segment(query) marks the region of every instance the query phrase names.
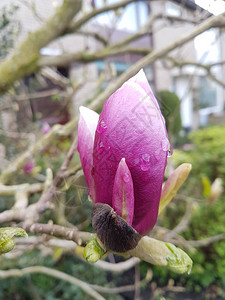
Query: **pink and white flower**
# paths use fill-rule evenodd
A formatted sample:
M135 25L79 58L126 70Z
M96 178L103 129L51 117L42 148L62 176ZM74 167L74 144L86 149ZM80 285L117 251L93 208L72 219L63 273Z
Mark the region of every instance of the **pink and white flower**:
M167 158L170 145L168 138L164 119L161 113L158 103L151 90L143 70L141 71L122 85L105 103L102 111L100 115L93 111L84 107L80 107L80 117L78 129L78 148L84 173L89 190L90 197L94 203L104 203L109 205L130 225L143 236L147 233L154 227L158 214L158 210Z

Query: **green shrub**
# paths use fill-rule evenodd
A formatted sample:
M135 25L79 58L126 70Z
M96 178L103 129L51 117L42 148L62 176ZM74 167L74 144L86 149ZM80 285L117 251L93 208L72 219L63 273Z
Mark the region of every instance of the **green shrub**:
M223 181L223 185L225 185L225 125L222 125L191 132L189 137L194 146L192 150L187 151L177 150L174 151L173 159L176 166L184 162L188 162L192 163L193 168L188 179L179 193L191 197L195 198L195 209L192 213L192 219L190 223L183 234L184 238L188 240L199 240L220 234L225 232L225 196L223 195L213 203L209 204L203 194L202 179L205 175L211 182L216 178L220 177ZM169 278L173 278L178 284L182 284L189 290L197 292L213 284L221 288L225 281L225 239L219 241L212 243L205 247L197 248L195 252L189 254L193 260L193 269L190 276L178 276L162 268L154 268L154 276L160 284L164 284L168 282ZM177 196L177 200L174 200L161 219L161 225L171 229L178 224L185 211L185 204Z
M166 126L169 134L176 135L178 134L181 129L181 125L180 106L180 101L176 94L166 90L158 91L158 95L160 106L166 122Z

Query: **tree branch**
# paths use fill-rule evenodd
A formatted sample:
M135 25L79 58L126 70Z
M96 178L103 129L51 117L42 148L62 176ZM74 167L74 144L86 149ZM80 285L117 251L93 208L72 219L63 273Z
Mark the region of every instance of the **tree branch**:
M108 271L115 273L121 273L126 271L130 269L140 262L140 259L136 257L133 257L123 262L112 264L114 263L105 262L107 261L100 260L95 263L95 265L103 270Z
M0 278L4 279L12 277L20 277L26 274L33 274L38 273L45 274L49 276L54 277L58 279L66 281L77 286L82 289L85 293L98 300L105 300L105 298L103 297L90 286L89 284L63 272L49 268L41 266L31 266L33 267L29 267L22 269L13 269L4 271L0 271Z
M97 32L85 31L87 30L83 31L78 31L80 30L76 31L76 34L80 34L80 35L92 37L103 44L105 47L108 43L108 41L102 36L98 33Z
M59 36L62 35L72 20L76 13L78 13L81 7L81 0L74 1L72 0L64 0L62 6L56 11L55 15L48 20L45 25L38 30L30 34L20 46L13 51L13 53L0 63L0 92L4 91L16 80L22 77L31 73L37 69L40 55L40 49Z
M78 119L75 119L65 125L60 125L58 124L53 126L51 130L48 134L44 135L34 144L29 147L27 151L26 151L6 167L0 176L0 182L4 184L8 182L13 175L26 164L26 163L30 158L32 156L36 153L40 153L42 151L50 144L54 141L56 137L64 136L68 136L76 127Z
M122 54L136 54L145 55L152 51L148 48L144 49L134 48L122 48L128 45L134 41L139 39L147 35L151 34L152 30L152 26L155 20L160 19L167 19L170 21L175 21L183 22L186 21L182 18L161 14L150 15L150 16L145 25L143 25L137 33L131 35L123 40L116 43L105 48L100 51L93 53L88 53L83 51L75 53L66 53L62 55L56 56L43 56L39 64L40 67L45 66L64 66L74 61L82 62L85 63L89 63L99 59L103 59L109 57ZM107 44L107 40L106 40L94 32L88 32L78 32L86 35L90 35L101 41L105 45ZM194 23L194 20L189 20L189 22Z
M220 234L213 236L200 240L196 240L190 241L192 240L186 241L193 247L205 247L212 243L216 242L217 241L221 241L219 240L225 239L225 233L221 233L223 234Z
M92 53L88 53L83 51L76 53L66 53L61 55L55 56L42 56L39 62L39 67L51 66L52 67L62 66L66 66L72 62L76 62L89 63L94 61L111 57L118 55L128 54L132 54L145 55L147 54L152 50L148 48L122 48L115 48L107 47L100 51Z
M75 21L69 26L65 32L67 34L74 33L78 29L84 24L90 20L94 17L101 14L102 13L112 10L115 10L119 8L124 7L129 4L136 1L137 0L122 0L124 1L117 2L112 4L106 5L100 8L94 9L89 13L86 14Z
M0 196L13 196L16 192L21 191L27 190L26 191L27 193L32 194L41 192L43 189L43 187L44 185L40 183L31 184L25 183L26 184L14 185L8 186L0 184Z
M220 80L212 73L211 68L212 68L219 65L224 64L225 62L222 61L221 63L205 64L198 62L194 62L188 61L178 60L171 56L167 56L167 60L168 58L174 65L175 66L182 68L182 67L190 65L198 67L203 69L207 72L209 77L214 81L220 85L225 89L225 82L222 80Z
M211 28L219 26L225 26L225 13L217 16L213 16L194 28L190 33L166 46L158 50L154 50L136 63L126 71L122 74L113 82L109 85L103 93L99 95L96 100L89 105L89 108L95 110L99 108L99 105L103 104L106 99L114 92L126 81L131 77L135 75L140 69L150 64L159 59L178 47L183 45L197 36L203 32Z
M73 241L77 244L79 245L84 244L88 239L88 242L91 238L95 235L91 233L78 231L77 229L71 228L66 228L66 227L53 224L46 224L34 223L32 224L24 222L22 225L25 231L32 233L41 234L46 234L60 238Z

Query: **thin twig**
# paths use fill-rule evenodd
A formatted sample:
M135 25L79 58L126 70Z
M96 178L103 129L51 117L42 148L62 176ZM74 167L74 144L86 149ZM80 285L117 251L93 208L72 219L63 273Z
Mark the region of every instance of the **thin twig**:
M0 271L0 278L7 279L5 278L16 277L20 277L26 274L33 274L38 273L45 274L52 277L69 282L79 287L86 293L95 299L100 300L105 300L105 298L103 297L90 286L89 284L63 272L49 268L41 266L31 266L33 267L29 267L22 269L13 269L4 271Z
M134 300L139 300L140 298L140 266L141 265L137 264L135 266L135 285L134 283L135 289Z
M224 233L217 235L213 236L200 240L196 240L190 241L192 240L187 241L191 246L196 247L205 247L217 241L219 241L223 239L225 239L225 233Z
M26 190L29 194L40 193L43 189L44 185L41 183L36 183L32 184L24 183L25 184L15 185L11 185L9 186L0 184L0 196L11 196L15 195L15 193L19 191L23 191Z
M140 259L135 257L133 257L123 262L118 263L114 264L101 260L97 261L95 264L95 265L103 270L109 271L115 273L121 273L130 269L135 266L135 265L140 263Z
M93 237L93 234L85 232L78 231L77 229L71 228L67 228L63 226L52 224L44 224L38 223L30 224L25 222L21 225L27 232L41 234L46 234L60 238L73 241L79 245L83 244L85 239L85 242L87 239L87 235L89 240Z
M94 17L108 11L115 10L119 8L124 7L129 4L137 0L124 0L119 2L118 2L100 7L100 8L92 10L91 12L84 15L77 20L76 20L65 30L65 34L73 33L77 31L82 25L89 21Z

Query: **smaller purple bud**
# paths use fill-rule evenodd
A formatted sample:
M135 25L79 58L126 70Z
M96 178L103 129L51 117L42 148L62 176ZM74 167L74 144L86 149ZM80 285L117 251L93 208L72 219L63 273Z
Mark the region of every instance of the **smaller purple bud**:
M35 166L35 161L36 160L32 159L31 160L27 162L23 168L24 172L27 174L33 173L32 172Z
M42 129L43 134L45 134L49 133L51 129L50 125L46 122L44 124L43 122Z

